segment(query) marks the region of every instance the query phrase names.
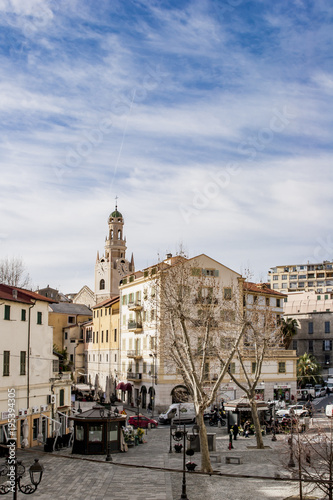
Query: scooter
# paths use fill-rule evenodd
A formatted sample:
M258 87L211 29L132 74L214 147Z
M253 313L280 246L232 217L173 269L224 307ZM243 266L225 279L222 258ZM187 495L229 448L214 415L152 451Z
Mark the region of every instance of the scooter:
M226 425L226 421L218 414L215 411L209 419L209 425L212 426L218 426L218 422L220 421L221 422L221 426L225 426Z

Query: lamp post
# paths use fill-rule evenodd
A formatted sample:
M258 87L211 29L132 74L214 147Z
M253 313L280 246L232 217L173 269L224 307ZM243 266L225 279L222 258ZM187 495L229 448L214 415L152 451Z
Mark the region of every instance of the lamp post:
M288 467L295 467L295 464L293 456L293 426L294 412L293 408L291 408L289 414L291 418L291 433L289 438L290 452L290 457L288 465Z
M186 489L186 466L185 457L186 453L190 455L194 454L193 450L189 450L186 452L186 442L187 440L191 442L194 441L199 433L199 426L195 424L192 428L192 432L191 435L188 429L187 431L185 424L184 424L182 429L180 426L172 426L175 428L171 430L171 435L175 441L179 442L183 439L183 464L182 487L182 492L179 500L189 500L187 496ZM188 453L190 451L193 453Z
M156 378L156 353L150 353L149 356L153 358L152 375L151 373L152 379L152 391L151 398L152 404L151 402L152 408L152 420L154 417L155 397L155 391L154 387Z
M21 481L25 473L26 469L22 462L16 459L16 455L11 459L11 453L5 464L0 468L0 476L8 476L8 481L5 483L0 485L0 495L4 495L9 493L13 493L13 500L17 500L17 494L18 490L24 494L31 494L35 492L41 481L44 469L43 465L39 463L38 459L34 459L34 464L31 465L29 469L30 480L30 484L22 484Z
M111 449L110 440L110 419L113 417L118 417L119 412L118 408L116 408L113 413L109 408L107 411L106 417L107 419L107 441L106 445L107 449L107 455L105 461L109 462L112 461L112 457L110 447ZM100 408L100 414L101 418L105 418L105 412L104 408Z
M272 435L272 439L271 439L273 442L277 440L276 435L276 429L275 424L276 426L275 413L275 402L273 402L273 408L272 406L273 414L273 426Z

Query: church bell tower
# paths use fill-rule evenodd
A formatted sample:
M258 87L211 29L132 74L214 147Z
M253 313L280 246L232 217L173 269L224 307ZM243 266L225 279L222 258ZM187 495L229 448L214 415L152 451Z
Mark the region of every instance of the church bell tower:
M104 255L100 258L98 252L95 267L95 288L96 302L99 303L105 299L119 295L119 283L123 276L135 270L134 264L133 253L130 263L126 258L126 238L124 235L124 220L122 215L119 211L116 202L115 209L110 215L108 219L108 234L105 241L105 248Z

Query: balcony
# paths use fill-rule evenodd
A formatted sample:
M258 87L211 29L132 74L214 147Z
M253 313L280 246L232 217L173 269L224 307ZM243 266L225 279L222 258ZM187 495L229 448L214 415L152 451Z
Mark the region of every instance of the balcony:
M128 321L128 329L129 331L133 331L134 333L138 333L142 332L142 322L136 321Z
M127 353L127 357L137 359L141 359L142 357L142 352L137 350L128 350Z
M134 301L130 301L128 304L128 309L132 311L138 311L142 310L141 300L138 300Z
M142 373L134 372L128 372L127 375L127 380L141 380L142 378Z

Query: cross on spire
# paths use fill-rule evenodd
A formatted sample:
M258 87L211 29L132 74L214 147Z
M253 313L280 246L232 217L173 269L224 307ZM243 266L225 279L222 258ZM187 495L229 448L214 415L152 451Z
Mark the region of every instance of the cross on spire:
M115 199L115 210L117 210L117 204L118 196L116 196Z

